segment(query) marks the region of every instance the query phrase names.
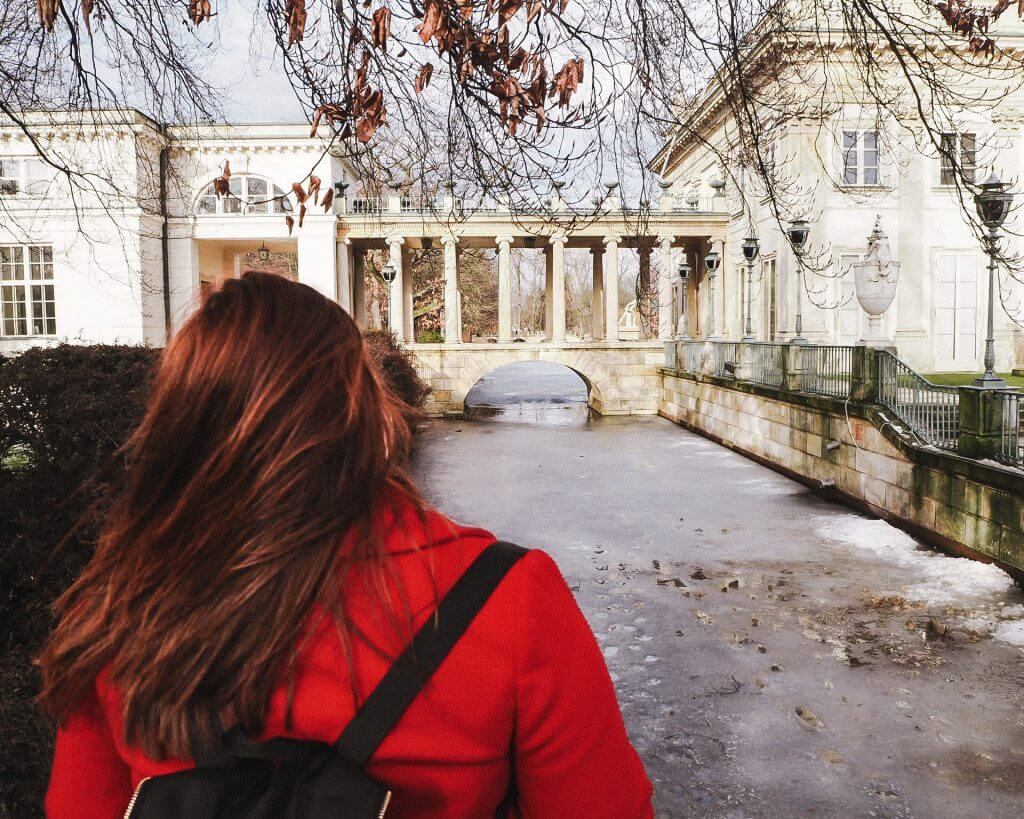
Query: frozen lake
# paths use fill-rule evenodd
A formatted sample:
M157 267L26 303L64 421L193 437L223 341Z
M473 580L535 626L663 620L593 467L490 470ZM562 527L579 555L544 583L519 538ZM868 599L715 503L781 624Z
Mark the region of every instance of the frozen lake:
M414 471L428 499L457 520L481 525L508 539L547 550L559 563L601 645L618 690L627 726L655 784L659 817L881 816L886 817L1020 817L1024 790L1024 597L996 567L936 554L886 523L861 516L752 461L656 417L585 418L569 423L496 423L486 420L436 421L423 436ZM583 391L570 401L563 390L574 386L563 369L532 382L536 365L516 365L515 379L486 379L477 393L509 420L527 421L529 407L582 407Z

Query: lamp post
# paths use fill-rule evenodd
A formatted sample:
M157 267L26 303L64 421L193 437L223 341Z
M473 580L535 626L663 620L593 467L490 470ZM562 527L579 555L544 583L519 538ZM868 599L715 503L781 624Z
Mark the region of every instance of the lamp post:
M710 251L704 258L704 264L710 278L710 291L709 295L710 307L710 313L708 339L713 341L717 336L716 332L715 309L715 283L716 275L721 263L721 259L719 255L716 251Z
M677 327L677 335L680 339L689 340L690 336L688 332L688 324L686 312L687 303L688 281L691 272L691 268L686 259L684 248L683 255L683 259L678 268L678 274L681 285L681 304L679 321Z
M759 240L755 237L747 237L742 244L742 252L747 265L746 310L745 333L741 340L746 343L755 341L752 328L752 283L753 265L759 254Z
M803 336L802 307L803 292L802 271L802 260L809 233L809 225L804 219L798 219L791 223L787 231L788 237L796 257L796 271L797 293L795 327L795 335L791 338L791 343L798 344L807 344L807 339Z
M387 286L388 321L391 322L392 304L392 285L396 278L397 274L397 270L392 261L388 260L381 269L381 276Z
M1007 382L995 374L994 320L996 277L997 265L996 258L999 230L1008 215L1013 199L1012 194L1007 190L1008 185L1000 180L994 171L981 186L975 197L976 211L982 223L988 229L989 234L985 241L985 250L989 257L988 273L989 271L987 318L987 328L984 357L985 373L972 381L972 386L984 389L1007 389Z

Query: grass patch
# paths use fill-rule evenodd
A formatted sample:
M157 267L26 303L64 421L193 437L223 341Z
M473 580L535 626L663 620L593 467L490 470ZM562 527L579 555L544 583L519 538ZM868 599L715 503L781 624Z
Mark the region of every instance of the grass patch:
M977 377L980 373L972 372L945 372L941 373L936 373L924 374L924 377L933 383L938 385L961 386L969 385L973 379ZM1024 376L1013 376L1008 373L999 373L1000 377L1004 378L1010 387L1024 388Z

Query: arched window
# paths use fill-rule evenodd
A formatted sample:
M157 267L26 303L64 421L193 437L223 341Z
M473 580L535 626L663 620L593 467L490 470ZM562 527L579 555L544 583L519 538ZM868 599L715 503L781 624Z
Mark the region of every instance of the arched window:
M217 214L278 214L292 212L292 203L283 190L264 177L249 175L230 176L228 183L229 190L227 194L217 197L213 182L204 190L198 200L197 211L198 215Z

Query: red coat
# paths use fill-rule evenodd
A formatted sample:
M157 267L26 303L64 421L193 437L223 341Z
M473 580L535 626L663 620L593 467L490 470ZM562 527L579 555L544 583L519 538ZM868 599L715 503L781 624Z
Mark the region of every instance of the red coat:
M575 817L629 819L652 816L651 787L638 756L629 743L602 654L556 564L542 551L532 551L514 566L479 615L373 757L367 770L396 792L387 817L493 817L514 769L520 814L525 817ZM191 767L190 760L156 761L124 743L118 693L101 674L95 693L59 732L46 803L49 817L121 817L137 783L143 778ZM387 547L419 627L428 618L436 595L442 596L493 537L483 530L458 527L437 513L429 514L427 536L408 512L398 525L388 524ZM321 624L300 656L291 731L284 731L285 691L280 687L272 699L265 735L334 741L354 713L355 702L337 631ZM379 616L361 582L346 579L346 611L359 629L396 657L408 639ZM357 639L353 647L356 682L364 698L383 676L389 664ZM441 542L429 549L412 548L430 540Z

